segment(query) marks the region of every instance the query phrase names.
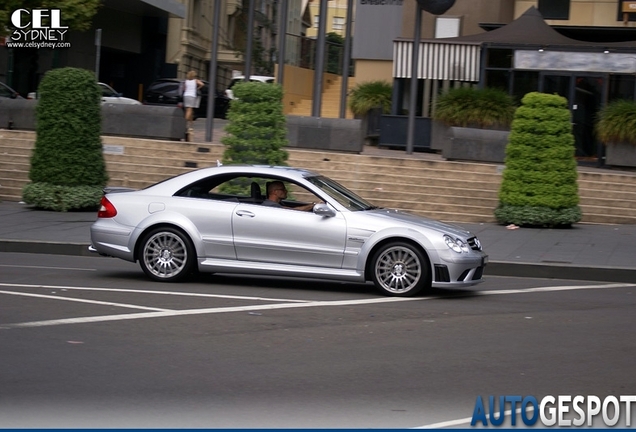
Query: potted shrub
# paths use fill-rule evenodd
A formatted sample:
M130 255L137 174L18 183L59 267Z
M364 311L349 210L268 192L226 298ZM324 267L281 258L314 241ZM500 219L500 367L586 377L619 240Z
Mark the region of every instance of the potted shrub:
M391 112L392 96L392 87L387 81L376 80L358 84L350 91L349 98L349 107L355 116L362 120L362 129L367 141L371 144L376 144L379 137L379 128L380 118L383 113L387 114Z
M442 155L448 159L459 159L495 162L503 162L508 138L508 132L516 107L513 98L502 90L491 88L462 87L453 89L440 96L435 107L433 118L438 125L443 125L443 130L433 134L438 142L432 145L433 148L442 150Z
M570 114L566 98L557 95L532 92L523 97L521 107L517 108L510 135L510 140L506 150L506 158L499 195L499 204L495 212L496 220L502 224L513 224L521 226L537 226L564 227L580 221L582 217L579 202L577 176L577 164L574 157L575 149Z
M599 140L605 144L606 155L605 156L605 163L609 165L636 167L636 103L632 101L622 100L617 100L608 104L599 111L596 124L596 133Z

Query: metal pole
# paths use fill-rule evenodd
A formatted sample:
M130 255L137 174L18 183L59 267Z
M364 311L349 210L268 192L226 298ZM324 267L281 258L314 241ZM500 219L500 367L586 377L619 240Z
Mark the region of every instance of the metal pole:
M206 131L205 142L212 142L212 135L216 94L217 61L218 53L219 25L221 10L221 0L214 0L215 2L214 8L213 27L211 46L211 53L209 73L208 84L209 82L208 93L208 100L206 122Z
M415 28L412 55L412 63L411 74L409 107L407 133L407 137L406 154L412 154L414 145L415 125L415 115L417 103L418 74L419 66L419 48L421 36L421 32L422 10L419 2L416 2L416 7Z
M248 82L251 75L251 64L252 48L253 38L254 16L255 0L249 0L248 17L248 21L246 33L247 33L247 43L245 55L245 62L244 81Z
M278 60L278 68L277 83L282 85L283 83L285 61L286 45L287 26L288 16L288 0L281 0L281 5L279 19L279 37Z
M345 35L344 55L342 73L342 80L341 97L339 118L346 118L346 108L348 92L348 80L351 57L351 33L353 9L353 0L348 0L347 5L347 13Z
M96 51L96 55L95 74L97 81L99 81L100 61L101 49L101 39L102 29L96 29L95 38Z
M323 81L325 57L326 35L327 8L328 4L328 0L320 0L319 27L316 48L316 57L313 94L312 113L312 117L320 117Z

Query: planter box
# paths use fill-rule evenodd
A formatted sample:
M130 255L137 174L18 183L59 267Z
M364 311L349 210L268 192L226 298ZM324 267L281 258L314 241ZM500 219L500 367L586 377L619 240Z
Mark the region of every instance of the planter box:
M380 122L380 133L378 146L382 147L397 148L406 148L408 129L408 116L388 115L381 115ZM431 119L424 117L415 117L414 132L414 150L427 150L431 149Z
M287 115L286 118L288 147L317 150L338 151L360 153L363 149L364 140L361 123L361 119L349 119L310 117Z
M508 143L509 131L471 128L457 127L449 127L447 134L447 139L443 141L442 156L448 160L469 160L474 161L504 163L505 158L505 150Z
M605 165L632 167L636 167L636 144L630 143L608 143L605 147Z

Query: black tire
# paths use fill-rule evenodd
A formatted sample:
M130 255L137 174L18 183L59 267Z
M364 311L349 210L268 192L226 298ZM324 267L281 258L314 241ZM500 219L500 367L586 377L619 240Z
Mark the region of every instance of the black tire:
M373 282L384 295L404 297L414 296L426 289L430 288L430 275L428 259L423 255L421 251L409 243L396 241L388 243L380 248L373 256L370 270Z
M189 237L179 230L171 227L159 227L150 231L145 235L140 243L138 256L140 265L147 276L156 281L167 282L176 282L184 280L192 274L196 263L196 255L194 247Z

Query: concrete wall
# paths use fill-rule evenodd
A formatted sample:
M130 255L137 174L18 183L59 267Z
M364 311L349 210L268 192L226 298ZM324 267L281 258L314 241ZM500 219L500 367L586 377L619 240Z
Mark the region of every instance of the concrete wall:
M108 135L147 138L174 140L184 139L186 124L183 112L180 108L159 106L129 105L106 104L101 106L102 122L102 135ZM37 101L24 99L12 99L0 98L0 128L35 131L36 127L36 119L35 112L37 105Z
M361 120L357 119L341 119L294 116L287 116L287 122L289 147L301 148L319 150L353 152L358 153L362 151L364 142L364 137L362 131Z
M450 127L448 130L448 138L443 146L442 155L445 159L452 160L467 160L485 162L495 162L500 163L504 162L506 154L505 152L510 132L497 130L467 128L457 127Z
M37 102L33 100L23 99L14 99L0 98L0 127L10 129L35 131L35 107L37 106Z
M389 83L393 83L393 62L386 60L356 60L355 67L356 74L355 81L357 85L365 82L381 80Z

